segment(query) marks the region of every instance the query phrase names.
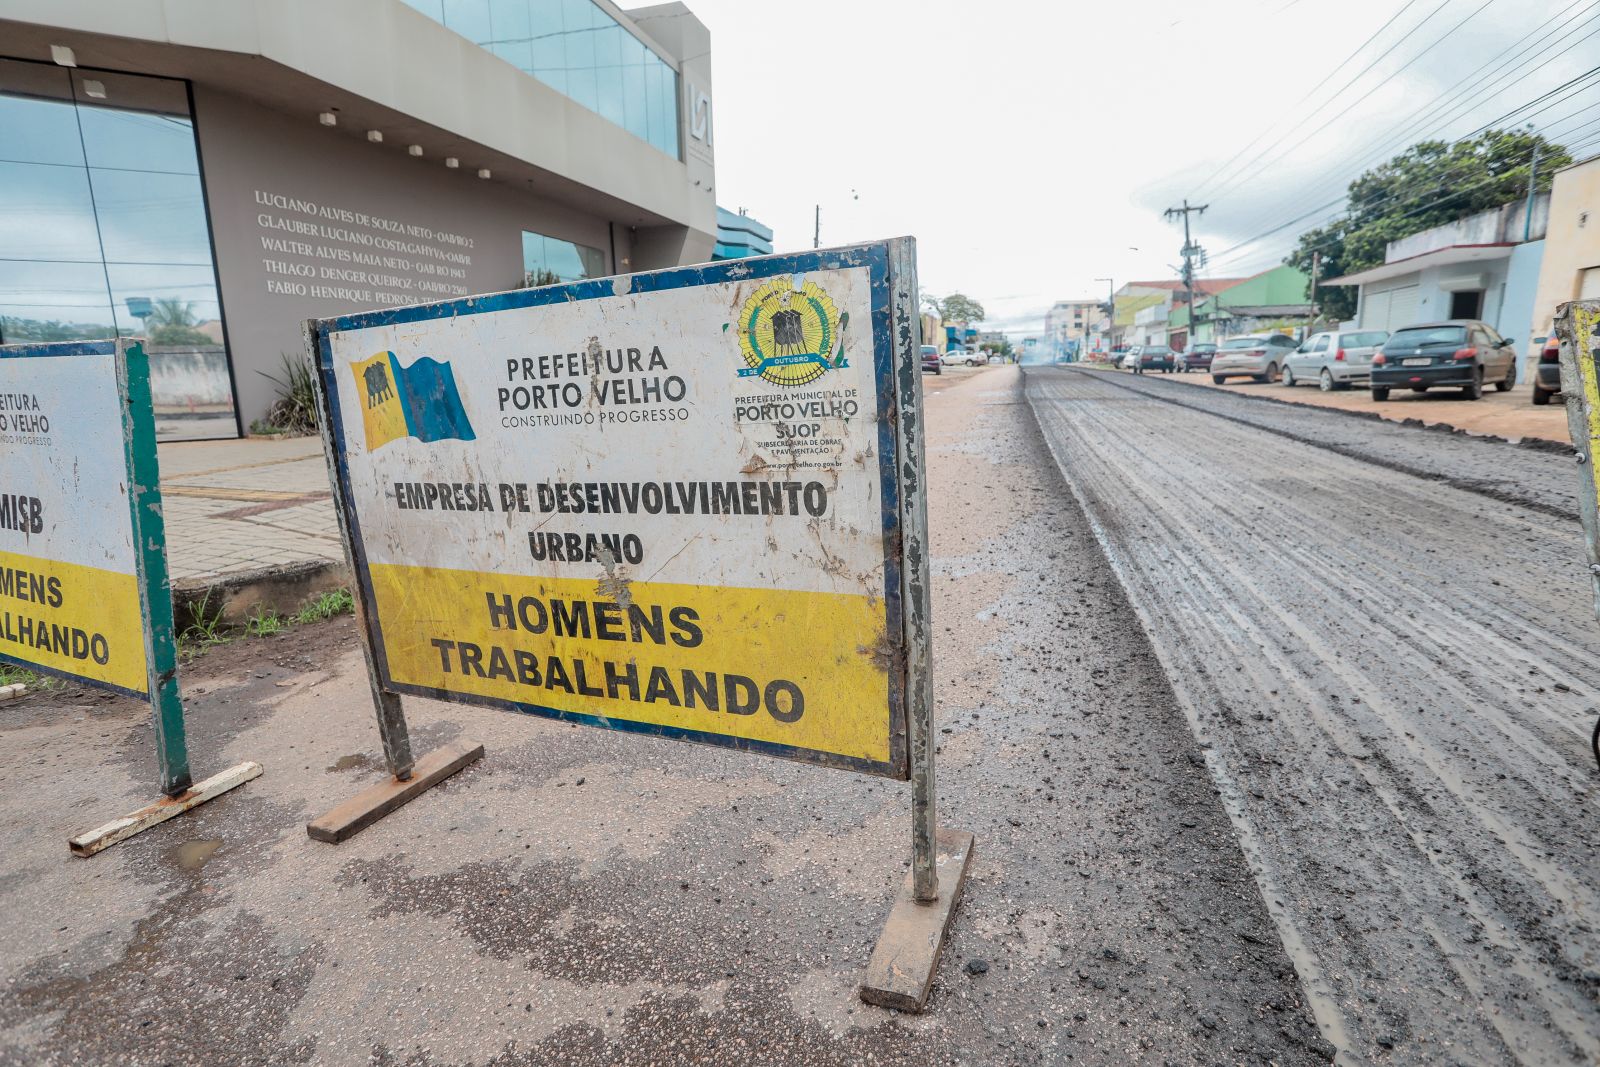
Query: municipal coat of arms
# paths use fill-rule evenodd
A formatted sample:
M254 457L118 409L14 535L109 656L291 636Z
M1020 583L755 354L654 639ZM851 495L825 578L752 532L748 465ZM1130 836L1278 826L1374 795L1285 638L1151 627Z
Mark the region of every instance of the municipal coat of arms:
M737 371L740 377L756 377L778 386L799 386L815 381L829 370L848 366L843 352L841 315L824 289L809 279L797 290L788 276L768 280L745 301L739 315L739 342L745 365Z

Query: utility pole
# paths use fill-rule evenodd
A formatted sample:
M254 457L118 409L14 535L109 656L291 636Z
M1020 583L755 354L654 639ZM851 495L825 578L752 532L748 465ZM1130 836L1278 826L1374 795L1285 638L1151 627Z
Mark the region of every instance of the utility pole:
M1209 205L1190 206L1185 198L1181 208L1167 208L1163 214L1169 219L1182 215L1185 239L1182 251L1184 264L1183 275L1187 296L1188 314L1187 347L1191 349L1195 341L1196 328L1194 306L1194 277L1193 258L1198 251L1191 240L1189 217L1191 213L1203 214Z
M1106 352L1114 346L1115 309L1114 304L1114 279L1109 277L1097 277L1095 281L1105 281L1108 286L1107 319L1107 328L1105 340Z
M1531 239L1531 229L1536 189L1537 173L1540 151L1540 141L1535 141L1531 154L1523 239L1525 243Z
M1317 319L1317 290L1320 274L1320 266L1321 258L1320 251L1315 251L1313 255L1309 293L1310 313L1306 336L1307 340L1315 330Z

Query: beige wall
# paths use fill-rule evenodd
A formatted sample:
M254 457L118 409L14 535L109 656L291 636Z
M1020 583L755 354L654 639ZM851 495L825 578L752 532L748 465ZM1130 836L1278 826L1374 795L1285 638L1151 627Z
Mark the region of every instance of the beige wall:
M1558 172L1554 179L1550 201L1549 222L1529 333L1530 338L1545 336L1558 304L1576 299L1584 272L1590 269L1600 269L1600 156Z
M280 375L282 354L300 352L303 320L393 305L424 302L518 287L522 279L521 233L526 229L602 250L609 269L612 231L606 220L495 181L480 180L471 169L446 170L437 159L411 159L398 144L373 144L338 135L299 116L286 116L217 90L195 86L195 109L226 327L244 426L262 415L278 389L264 374ZM630 232L616 226L617 259L629 256Z

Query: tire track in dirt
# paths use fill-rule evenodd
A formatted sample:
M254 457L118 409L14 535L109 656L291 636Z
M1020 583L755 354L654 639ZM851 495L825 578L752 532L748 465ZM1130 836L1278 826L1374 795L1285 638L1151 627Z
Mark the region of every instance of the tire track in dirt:
M1429 455L1422 478L1365 457L1340 425L1336 451L1317 446L1318 424L1302 419L1295 435L1172 401L1173 384L1126 383L1083 371L1029 370L1028 395L1050 446L1144 620L1202 745L1328 1039L1359 1060L1566 1063L1600 1060L1600 940L1592 925L1600 892L1593 857L1600 848L1594 773L1587 761L1588 693L1600 693L1600 643L1589 608L1579 531L1547 497L1541 507L1507 505L1502 486L1484 495L1482 469L1494 455L1450 467L1463 441L1394 426L1419 438L1396 447L1412 467ZM1554 476L1546 468L1527 492L1544 493ZM1520 449L1472 441L1516 458Z

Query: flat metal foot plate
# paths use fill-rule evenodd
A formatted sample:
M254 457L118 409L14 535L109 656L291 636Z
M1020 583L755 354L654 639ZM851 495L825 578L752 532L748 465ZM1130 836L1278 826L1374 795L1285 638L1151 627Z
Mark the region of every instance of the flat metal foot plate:
M161 823L259 776L263 767L254 761L245 761L193 785L190 789L176 797L165 797L129 815L112 821L70 839L69 846L74 855L88 857L116 843Z
M921 1012L927 1000L948 928L962 895L975 838L970 832L941 828L937 834L936 857L939 897L935 902L919 903L914 899L912 876L909 872L895 901L860 988L860 997L868 1003L914 1013Z
M482 743L466 741L444 746L429 753L416 762L411 778L402 780L391 778L362 792L307 824L308 835L315 840L337 843L350 837L478 759L485 753Z

